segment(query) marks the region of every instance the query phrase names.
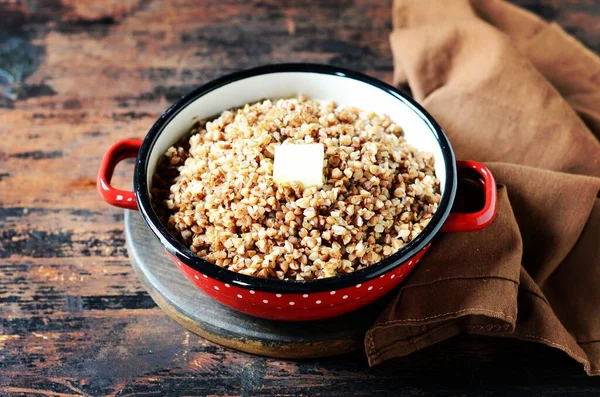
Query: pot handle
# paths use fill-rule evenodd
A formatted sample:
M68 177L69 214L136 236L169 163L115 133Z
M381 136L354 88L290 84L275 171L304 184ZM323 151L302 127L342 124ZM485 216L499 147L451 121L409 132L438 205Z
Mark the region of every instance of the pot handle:
M128 158L136 157L143 141L131 139L120 141L111 146L102 161L97 180L97 187L100 194L105 201L110 204L117 207L133 210L138 210L134 191L127 191L113 188L110 184L116 165L121 161Z
M482 184L484 193L484 206L480 211L472 213L451 213L441 229L446 232L456 232L475 231L480 230L488 226L495 218L497 211L497 189L495 180L489 169L480 163L473 161L457 161L457 168L459 173L463 170L470 170L478 175L478 181Z

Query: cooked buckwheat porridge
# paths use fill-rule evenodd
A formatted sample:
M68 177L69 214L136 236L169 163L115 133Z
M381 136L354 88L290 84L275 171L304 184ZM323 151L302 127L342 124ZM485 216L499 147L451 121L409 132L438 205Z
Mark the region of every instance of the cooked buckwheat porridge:
M294 99L266 100L224 112L213 120L197 123L185 137L169 149L160 161L153 182L152 195L157 212L171 233L197 255L219 266L245 275L290 280L309 280L345 274L370 266L393 254L417 236L429 223L440 202L439 180L435 176L433 153L420 152L405 141L402 129L385 115L299 97ZM307 144L320 143L324 146L323 185L306 187L295 181L285 184L277 184L273 178L275 147L282 144Z

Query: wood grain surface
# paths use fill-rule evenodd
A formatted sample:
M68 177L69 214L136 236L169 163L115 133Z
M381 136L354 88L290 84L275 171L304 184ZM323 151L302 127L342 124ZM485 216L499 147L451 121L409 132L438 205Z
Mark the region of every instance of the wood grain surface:
M0 394L15 396L127 395L294 395L373 395L600 396L600 379L585 377L581 368L559 352L535 344L479 338L457 338L379 367L369 368L361 353L334 358L302 361L284 361L249 355L220 347L188 332L159 309L137 279L126 255L122 211L103 204L95 190L95 179L100 160L108 146L119 139L144 136L151 124L177 97L201 83L228 72L260 64L287 61L307 61L334 64L365 72L387 81L391 80L392 62L388 39L391 26L390 1L344 0L324 1L138 0L2 0L0 8ZM518 4L561 25L596 52L600 51L600 13L598 0L518 0ZM131 183L132 164L126 161L116 170L115 185L125 188Z

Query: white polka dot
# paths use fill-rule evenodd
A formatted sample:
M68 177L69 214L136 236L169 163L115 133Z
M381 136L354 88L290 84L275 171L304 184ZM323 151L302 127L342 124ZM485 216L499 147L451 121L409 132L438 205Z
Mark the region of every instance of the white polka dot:
M362 285L363 284L358 284L357 283L356 288L360 288Z
M303 294L303 298L307 298L310 296L307 294Z
M249 293L253 295L255 294L255 291L254 290L250 290Z
M413 262L411 259L408 264L408 266L410 266L414 263Z
M390 278L390 279L394 279L395 277L395 276L393 273Z
M268 302L269 301L265 299L264 301L263 299L263 303L267 304Z
M384 274L379 277L381 278L385 277L385 274Z
M199 279L198 275L194 275L194 278L198 280Z
M202 276L205 278L207 278L207 275L203 274Z
M214 289L218 291L219 289L219 287L218 286L214 286Z
M330 295L335 295L336 293L336 291L332 291L331 290Z
M241 299L244 297L240 294L237 294L237 297Z
M373 286L370 286L368 289L368 291L371 291L373 288Z
M343 299L347 299L348 297L348 295L345 295L341 298Z
M281 298L282 295L280 294L276 294L277 299L278 298Z
M320 301L322 300L318 300L314 303L319 304L323 303Z
M228 288L230 288L230 284L227 283L224 285Z
M295 302L291 301L289 303L290 307L291 306L295 305Z
M182 266L181 263L178 262L177 265L181 267Z

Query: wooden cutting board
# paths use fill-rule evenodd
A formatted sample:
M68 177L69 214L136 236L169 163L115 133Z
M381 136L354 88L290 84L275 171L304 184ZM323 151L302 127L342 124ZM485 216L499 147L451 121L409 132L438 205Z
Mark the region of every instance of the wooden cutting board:
M386 302L382 301L354 313L333 319L310 322L294 323L260 319L237 312L218 303L193 286L177 269L137 211L125 211L125 228L129 257L138 276L147 291L158 306L172 318L190 331L215 343L253 354L279 358L309 358L329 356L345 353L362 348L365 331L374 321Z

